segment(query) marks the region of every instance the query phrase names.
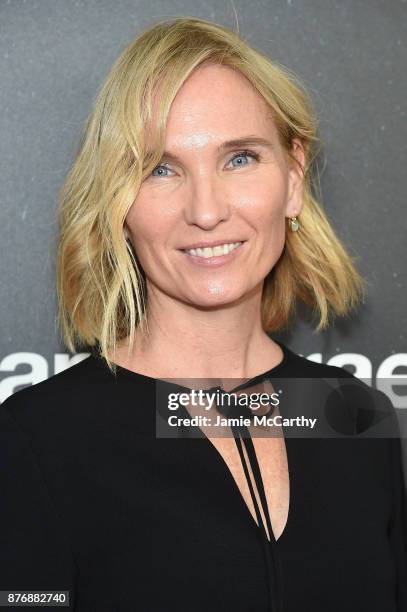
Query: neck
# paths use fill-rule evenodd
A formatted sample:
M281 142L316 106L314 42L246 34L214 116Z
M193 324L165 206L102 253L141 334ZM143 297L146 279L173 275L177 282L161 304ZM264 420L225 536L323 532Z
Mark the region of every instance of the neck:
M262 285L238 303L212 308L205 307L201 308L178 301L165 294L149 291L149 304L147 314L149 334L143 337L137 329L132 352L128 353L128 338L121 343L112 359L117 364L142 374L159 378L183 377L198 378L250 378L277 365L283 358L281 348L267 336L261 325L261 295Z

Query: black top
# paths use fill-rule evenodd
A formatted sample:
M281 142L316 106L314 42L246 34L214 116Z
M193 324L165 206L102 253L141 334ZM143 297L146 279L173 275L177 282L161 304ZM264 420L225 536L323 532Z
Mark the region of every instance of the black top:
M290 501L287 525L278 540L265 544L264 528L256 524L223 458L206 437L156 438L156 380L118 366L116 378L96 354L38 384L14 393L0 407L0 591L70 591L70 609L82 612L125 611L150 612L345 612L407 612L407 515L400 442L396 436L378 439L347 435L338 438L314 438L285 437L290 479ZM281 364L248 382L276 376L351 380L367 387L344 369L316 363L297 355L280 342L285 357ZM386 410L394 410L384 393L371 389ZM355 408L348 396L340 411Z

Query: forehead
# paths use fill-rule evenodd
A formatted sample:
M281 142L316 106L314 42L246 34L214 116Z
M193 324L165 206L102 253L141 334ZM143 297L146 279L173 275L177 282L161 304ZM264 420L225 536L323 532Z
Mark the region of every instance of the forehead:
M191 74L177 93L171 106L166 127L166 145L173 147L201 147L210 142L217 143L246 134L252 134L271 138L275 133L275 127L270 108L264 99L241 73L228 67L216 65L206 65L200 67Z

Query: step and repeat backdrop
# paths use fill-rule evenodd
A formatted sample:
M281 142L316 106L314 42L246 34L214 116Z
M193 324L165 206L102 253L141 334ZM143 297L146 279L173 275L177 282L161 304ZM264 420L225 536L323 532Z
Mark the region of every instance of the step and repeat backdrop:
M406 248L407 222L407 129L406 33L407 3L402 0L305 0L233 1L125 0L4 0L0 3L1 131L1 194L0 227L1 269L0 402L20 388L36 383L87 357L87 353L71 355L62 344L56 324L55 267L57 193L73 159L80 134L98 88L120 51L138 32L154 22L169 17L192 15L212 20L239 31L253 45L294 71L310 90L319 118L321 139L325 146L318 159L322 202L336 230L368 282L366 302L350 317L338 320L331 330L315 334L306 309L300 307L295 327L288 333L275 336L309 359L343 367L377 387L385 386L396 408L407 411L407 390L402 378L407 376L407 259Z

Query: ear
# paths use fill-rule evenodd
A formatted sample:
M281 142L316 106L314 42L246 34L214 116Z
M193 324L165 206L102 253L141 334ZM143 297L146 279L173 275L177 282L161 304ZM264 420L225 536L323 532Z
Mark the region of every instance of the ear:
M300 139L293 139L291 153L297 161L296 163L291 157L287 155L289 166L289 195L287 200L285 216L290 218L293 217L298 216L301 211L303 203L302 199L304 178L303 173L305 166L305 152L303 144Z

